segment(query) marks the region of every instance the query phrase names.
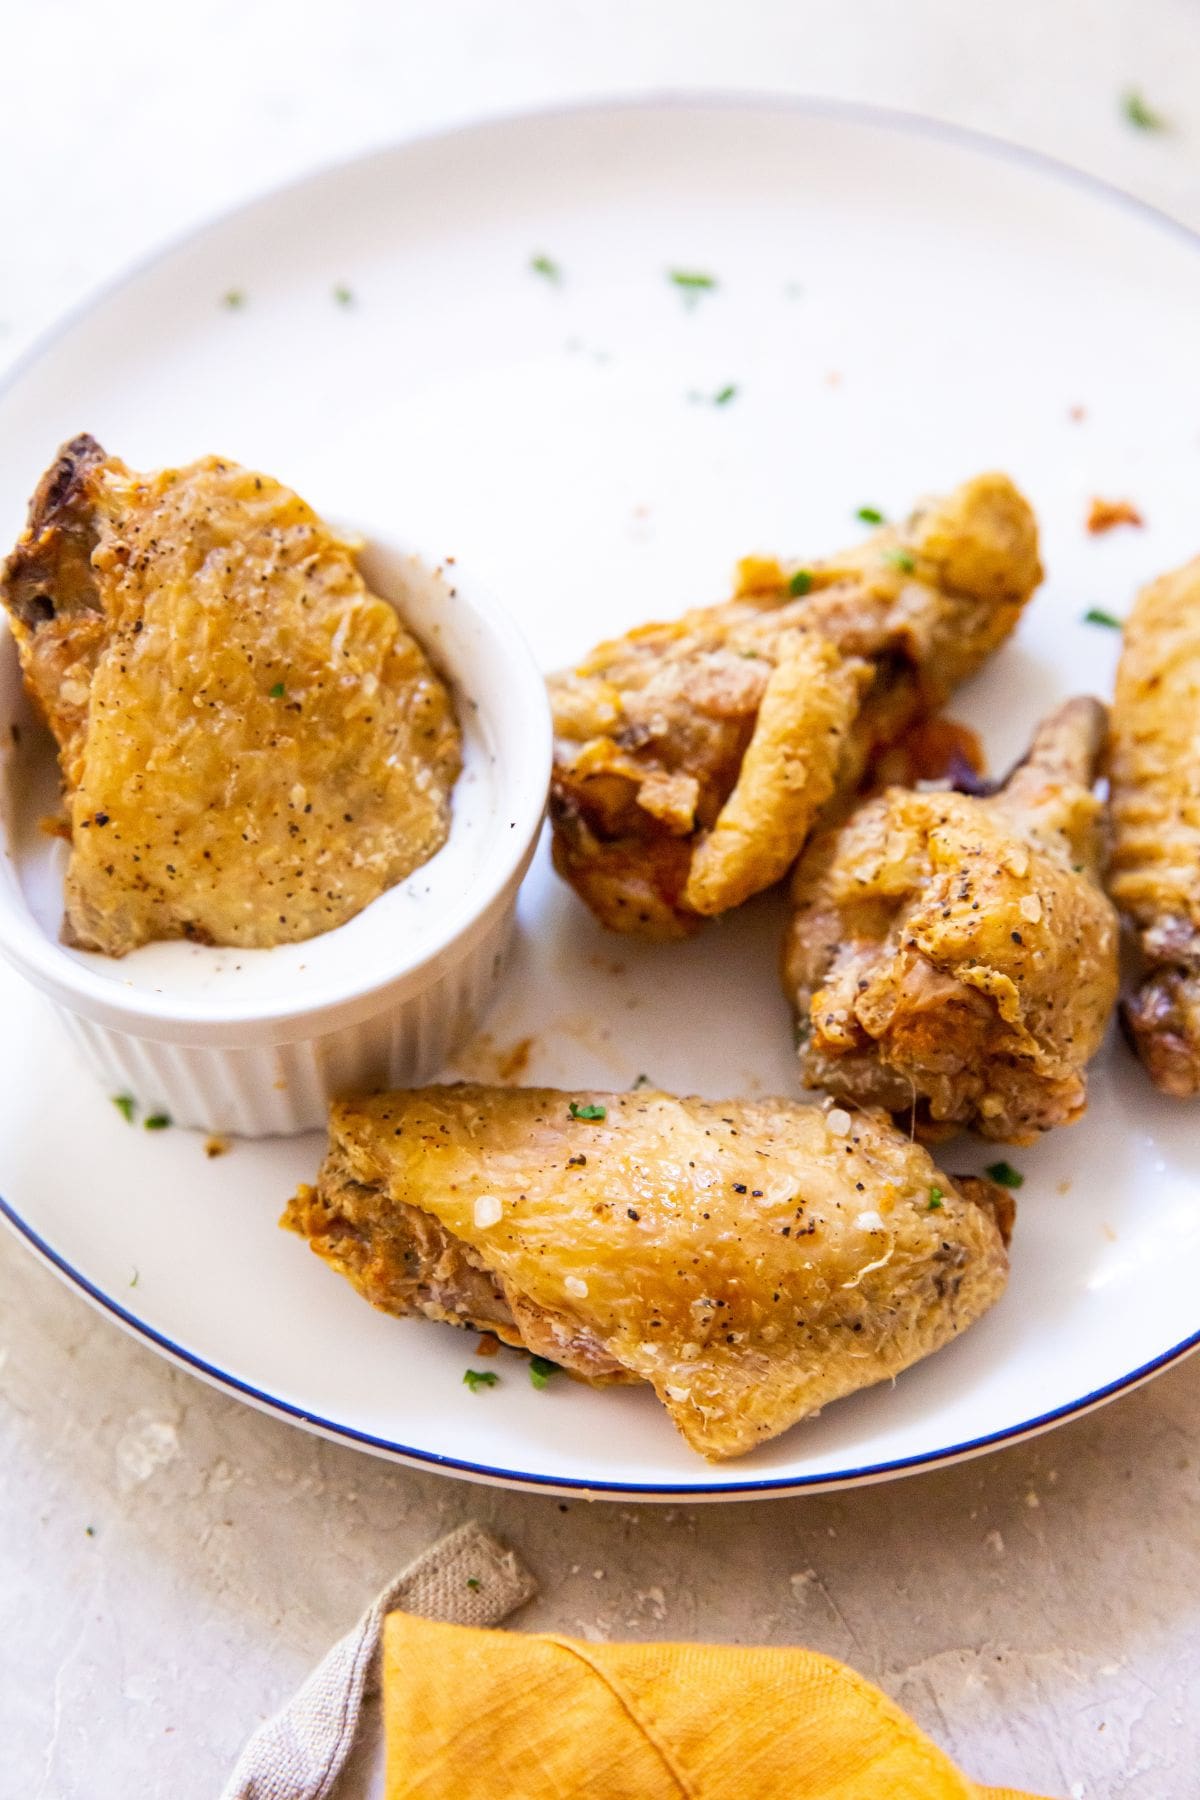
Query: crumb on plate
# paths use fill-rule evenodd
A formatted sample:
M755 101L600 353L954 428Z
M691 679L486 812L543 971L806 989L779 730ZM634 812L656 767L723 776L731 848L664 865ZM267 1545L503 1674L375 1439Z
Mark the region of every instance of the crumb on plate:
M1140 528L1144 525L1144 518L1135 505L1127 500L1107 500L1094 496L1090 503L1086 524L1088 532L1093 535L1103 534L1122 524Z

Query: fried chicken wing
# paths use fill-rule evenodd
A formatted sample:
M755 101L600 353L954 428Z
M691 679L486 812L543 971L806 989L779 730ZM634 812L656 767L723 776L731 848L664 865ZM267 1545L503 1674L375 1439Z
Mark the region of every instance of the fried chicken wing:
M1147 969L1124 1009L1125 1022L1151 1078L1164 1093L1181 1098L1200 1094L1200 558L1148 585L1138 598L1126 624L1114 702L1110 774L1112 837L1109 884L1113 899L1137 930Z
M992 473L967 482L944 499L921 506L903 527L881 529L855 550L801 569L758 558L743 563L736 597L600 645L575 671L551 679L557 750L550 798L555 866L603 922L614 929L659 938L680 937L784 877L831 795L852 792L872 758L942 704L1009 634L1041 577L1035 517L1007 477Z
M797 867L793 889L796 910L784 953L784 985L797 1011L800 1064L806 1084L908 1117L928 1137L969 1125L987 1138L1021 1144L1082 1114L1086 1100L1085 1066L1100 1044L1117 992L1117 921L1099 884L1101 805L1091 788L1104 747L1105 713L1098 701L1070 701L1040 728L1028 757L992 797L890 789L814 840Z
M117 957L149 940L184 936L224 945L259 946L305 939L341 923L430 857L447 838L451 792L460 767L460 737L448 691L390 605L368 592L355 566L353 546L332 533L300 498L271 479L212 457L180 469L138 476L85 435L66 445L33 496L27 529L0 574L0 598L11 616L27 687L58 740L70 836L64 938Z
M740 1455L839 1397L892 1376L953 1338L998 1299L1006 1280L1011 1198L988 1181L950 1178L880 1114L851 1114L785 1100L710 1102L651 1091L573 1096L553 1090L464 1085L386 1094L334 1106L329 1150L315 1188L300 1189L283 1220L381 1309L486 1329L593 1382L648 1381L691 1447L714 1459Z

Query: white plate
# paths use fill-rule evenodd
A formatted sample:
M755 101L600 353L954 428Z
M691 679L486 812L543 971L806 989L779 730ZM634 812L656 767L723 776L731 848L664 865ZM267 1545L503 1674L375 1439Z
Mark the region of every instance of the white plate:
M831 107L708 101L607 107L502 122L400 147L268 197L171 251L95 304L27 362L0 402L0 539L16 535L26 494L61 438L85 428L138 468L219 450L294 483L321 511L471 561L523 623L547 668L635 621L723 596L732 561L751 548L817 555L855 537L858 504L900 511L917 495L992 465L1010 470L1038 507L1050 576L1017 638L959 701L1001 766L1060 695L1111 686L1116 635L1079 622L1089 604L1124 612L1137 582L1197 551L1200 417L1200 259L1194 239L1123 197L1030 157L916 121ZM701 1498L865 1481L980 1450L1075 1414L1186 1352L1200 1336L1200 1210L1195 1189L1197 1111L1158 1099L1117 1040L1097 1061L1086 1122L1011 1157L1025 1172L1009 1293L965 1338L886 1388L856 1396L734 1465L708 1466L685 1448L648 1392L591 1391L561 1379L534 1393L517 1359L499 1361L500 1386L474 1395L461 1384L475 1341L451 1330L377 1315L274 1221L292 1186L315 1170L318 1140L243 1144L214 1162L191 1134L132 1130L75 1067L37 998L0 973L0 1189L16 1228L85 1292L143 1338L228 1389L321 1431L390 1455L513 1484ZM522 892L519 960L489 1026L498 1052L533 1037L525 1080L623 1086L645 1070L664 1086L719 1096L794 1088L788 1015L776 981L780 906L768 897L684 947L641 947L604 934L550 874L543 852ZM1148 529L1087 538L1082 518L1091 493L1136 500ZM667 269L712 272L720 286L688 307ZM965 1138L945 1153L950 1169L978 1168L987 1152ZM530 270L538 253L562 266L561 285Z

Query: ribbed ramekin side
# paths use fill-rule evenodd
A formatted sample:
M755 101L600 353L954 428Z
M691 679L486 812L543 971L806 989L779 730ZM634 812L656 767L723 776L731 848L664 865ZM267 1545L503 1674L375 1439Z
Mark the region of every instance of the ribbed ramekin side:
M416 1085L429 1080L470 1033L490 1001L503 970L512 935L514 907L510 904L478 942L426 989L365 1019L316 1036L274 1044L243 1046L185 1045L139 1038L56 1008L85 1062L112 1095L129 1094L146 1114L163 1113L176 1125L248 1137L292 1135L325 1127L330 1101L340 1096L387 1086Z

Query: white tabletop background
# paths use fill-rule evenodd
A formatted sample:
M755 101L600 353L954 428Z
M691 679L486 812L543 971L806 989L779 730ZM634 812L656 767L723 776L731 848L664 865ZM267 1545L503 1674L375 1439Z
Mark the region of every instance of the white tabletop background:
M475 1514L520 1548L543 1584L525 1623L580 1634L804 1643L846 1659L897 1697L976 1778L1071 1797L1194 1800L1200 1781L1200 1357L1101 1412L1038 1441L949 1471L842 1495L738 1506L656 1509L507 1494L394 1468L256 1415L167 1366L100 1318L5 1235L0 1251L0 1789L6 1800L109 1800L215 1797L245 1734L283 1699L383 1581L438 1533ZM1200 229L1200 12L1196 0L712 0L429 0L287 0L123 0L10 0L0 10L0 242L0 370L57 317L157 243L286 178L427 128L566 99L693 87L794 92L868 100L961 122L1040 148L1115 181ZM1122 117L1120 95L1137 86L1172 129L1139 133ZM69 1095L46 1095L70 1127Z

